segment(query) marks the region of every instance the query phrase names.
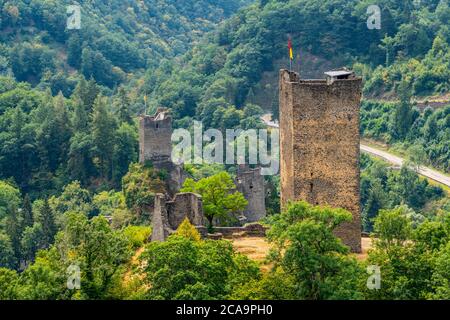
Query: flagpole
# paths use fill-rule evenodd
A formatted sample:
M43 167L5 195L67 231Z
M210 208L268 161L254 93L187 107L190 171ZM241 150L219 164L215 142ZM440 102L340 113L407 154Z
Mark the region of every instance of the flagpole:
M144 98L144 113L146 116L147 112L147 96L145 93Z

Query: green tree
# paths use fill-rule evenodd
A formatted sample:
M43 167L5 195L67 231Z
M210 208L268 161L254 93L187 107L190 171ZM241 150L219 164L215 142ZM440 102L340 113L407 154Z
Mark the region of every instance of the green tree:
M401 202L406 204L410 207L414 209L421 209L425 204L428 198L433 196L427 192L429 191L428 182L424 179L420 179L417 173L405 166L404 165L400 171L397 175L393 175L390 182L392 184L392 188L401 198Z
M214 218L228 219L230 214L239 212L247 206L248 202L240 192L236 191L236 187L230 175L226 172L221 172L210 177L204 178L196 182L192 179L187 179L184 184L180 192L191 192L196 193L202 196L204 213L209 223L209 227L212 228Z
M426 153L423 147L419 145L414 145L409 148L408 149L408 161L412 166L415 171L418 172L421 166L425 164L426 160Z
M385 36L381 42L380 47L382 49L386 52L385 64L386 66L387 67L391 65L393 54L394 56L394 51L395 39L386 35Z
M434 292L426 297L429 299L433 299L446 300L450 299L450 240L447 244L441 247L442 248L436 260L436 266L432 281L433 281L433 286Z
M15 255L13 247L10 240L9 236L3 233L0 233L0 268L7 268L12 269L16 267L15 263L16 263ZM0 285L1 287L1 282Z
M38 251L35 262L28 267L20 276L20 287L18 291L19 299L30 300L47 300L66 299L70 298L71 293L67 288L67 279L66 270L67 266L61 259L56 248L54 247L47 250Z
M236 285L245 283L259 276L259 271L254 262L234 252L231 243L224 241L198 241L178 235L172 235L164 242L153 242L149 243L140 258L145 264L146 283L150 284L147 295L151 299L185 299L190 300L223 299L233 292Z
M155 193L166 193L166 185L162 173L150 167L145 167L140 164L132 164L128 173L123 177L122 188L127 207L134 212L139 220L149 220L149 216L145 217L144 214L149 214L150 209L154 202Z
M96 217L90 220L85 215L69 211L63 230L58 233L55 240L55 244L48 249L38 251L36 259L21 275L20 279L19 298L24 299L42 300L65 299L111 299L116 298L115 289L120 291L123 266L130 258L130 244L121 232L113 231L104 217ZM67 274L69 266L78 266L81 271L81 290L68 290L67 285Z
M396 107L395 112L393 116L393 134L394 138L400 140L406 137L409 131L413 121L412 116L412 112L410 103L410 99L411 93L408 82L403 79L399 86L398 90L398 94L400 98L400 103Z
M69 211L82 213L86 215L90 215L93 209L92 203L92 199L91 195L88 190L81 187L80 182L74 181L64 187L63 191L59 197L52 196L49 200L52 209L56 213L57 217L62 215Z
M76 33L71 35L69 39L67 41L68 54L67 61L69 65L77 69L80 68L81 62L82 46L82 42L78 33Z
M91 158L92 138L90 134L82 132L78 132L70 139L70 149L68 155L68 160L67 167L70 174L71 179L80 181L84 184L87 184L89 182L89 178L94 175L94 165Z
M42 225L39 223L34 223L33 226L26 227L22 234L21 245L21 252L23 261L27 264L33 261L37 251L46 248L46 238L43 231Z
M20 211L22 219L23 228L25 228L33 225L34 221L32 210L32 207L31 200L28 194L26 194L23 201L23 205L21 211Z
M56 247L63 251L59 252L60 256L66 259L66 263L76 263L83 271L81 281L81 296L86 299L101 299L112 298L111 293L112 288L119 285L120 278L119 277L122 265L128 261L131 257L130 244L123 234L117 231L113 231L104 217L99 216L89 220L86 216L78 213L69 213L66 225L62 232L58 234L56 242Z
M446 295L445 286L449 284L441 277L446 275L444 264L448 264L448 256L445 248L450 239L448 232L450 224L444 219L423 222L417 228L412 228L412 220L405 206L390 210L382 210L375 220L374 228L376 236L373 240L373 248L369 253L367 264L380 266L382 279L381 288L377 290L366 290L366 297L372 299L428 299Z
M53 211L49 204L48 200L46 199L40 209L37 216L36 221L41 225L42 229L42 237L43 235L42 243L45 248L48 248L54 242L54 238L57 232L57 228Z
M411 239L412 226L410 218L405 215L404 207L400 207L393 210L381 210L378 216L375 220L374 227L375 233L379 239L376 246L382 247L388 250L393 247L398 247L403 245L407 240Z
M99 93L99 89L94 79L92 78L88 81L83 77L81 77L73 93L72 98L74 101L81 102L84 107L87 114L91 113L96 99Z
M362 271L356 260L348 255L349 249L333 233L338 226L344 222L351 220L351 214L343 209L334 209L326 207L312 206L305 202L292 203L279 215L272 216L271 227L268 233L268 238L274 246L270 256L276 267L281 267L285 274L292 276L294 280L294 290L292 294L297 299L310 299L314 300L327 299L357 299L363 297L359 289Z
M133 124L133 117L131 111L131 103L126 91L124 87L122 86L121 86L118 91L116 99L114 105L115 103L115 111L120 123L125 122L129 124Z
M13 251L13 256L14 260L13 264L14 268L18 268L20 264L21 259L20 244L21 235L23 230L22 228L22 224L20 220L17 208L11 205L8 209L8 215L6 219L5 226L5 231L7 235L11 242L11 246Z
M385 192L379 179L374 179L370 181L370 185L367 198L365 201L363 211L362 213L364 230L367 232L371 232L373 229L373 220L377 215L380 210L386 207L386 203L387 201Z
M88 126L89 119L88 114L85 107L80 99L76 99L75 102L75 108L72 119L72 125L74 129L75 132L82 132L87 130Z
M10 184L6 182L0 180L0 221L3 219L7 216L8 208L12 206L13 207L19 207L21 199L20 198L20 191L16 188Z
M115 137L116 123L114 118L108 109L106 103L106 98L99 96L95 101L93 109L91 126L92 130L92 150L93 154L98 160L98 166L102 178L109 180L111 179L112 171Z
M137 161L138 155L138 139L135 127L126 123L122 123L116 132L116 142L114 147L113 162L113 180L116 185L120 185L123 177L128 171L130 164Z
M19 277L17 273L15 271L0 267L0 300L12 300L17 299L17 292L19 284ZM0 242L1 244L1 239Z

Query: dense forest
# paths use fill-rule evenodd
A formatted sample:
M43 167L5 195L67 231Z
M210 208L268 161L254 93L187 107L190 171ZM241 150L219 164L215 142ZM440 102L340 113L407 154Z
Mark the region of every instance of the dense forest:
M128 81L130 76L151 66L157 66L162 57L169 58L185 52L206 32L212 29L216 24L236 11L245 1L238 0L222 1L161 1L147 0L143 1L117 0L79 1L81 12L81 28L72 30L66 29L67 13L67 6L73 4L72 1L30 0L9 0L1 3L0 14L0 73L12 72L18 81L27 81L43 88L50 87L55 95L61 90L67 96L75 87L78 73L83 74L88 80L91 76L100 84L112 88L123 82Z
M450 173L450 0L401 1L397 0L226 0L179 1L175 0L80 0L82 28L68 31L66 7L73 1L57 0L9 0L0 2L0 299L450 299L450 200L447 189L418 175L417 166L426 165ZM154 169L151 164L138 164L137 114L151 113L159 106L170 108L175 127L190 128L194 119L202 121L205 128L265 128L259 117L268 112L278 118L277 69L288 67L287 41L290 36L295 49L294 69L306 77L318 77L328 68L347 66L364 78L364 94L361 109L361 132L364 137L388 145L406 155L408 161L399 169L365 155L361 157L361 180L362 230L373 235L373 247L364 261L357 260L332 232L351 218L346 210L312 206L303 202L294 203L281 212L279 202L279 176L265 178L270 191L266 198L268 239L272 249L263 265L236 251L228 240L203 240L188 220L164 243L147 242L152 229L148 209L153 203L155 194L167 190L167 173ZM184 166L190 177L181 190L201 193L212 230L214 218L226 219L246 206L242 194L234 191L235 166L205 164ZM377 264L383 271L382 290L370 290L366 285L366 267ZM368 30L366 23L368 5L377 4L381 9L381 29ZM72 290L66 286L68 269L81 267L81 290Z
M370 96L384 96L395 95L401 80L406 82L411 95L427 95L447 92L449 88L449 49L450 33L448 25L449 15L449 5L447 0L424 1L417 7L410 1L380 1L382 22L380 30L368 30L366 23L367 17L366 10L371 1L324 1L292 0L288 1L260 1L240 11L210 34L197 46L182 58L182 68L172 68L172 64L164 64L156 71L150 70L147 90L154 92L154 99L159 103L172 107L178 117L193 116L209 121L210 113L205 105L219 104L213 99L223 99L222 106L228 108L234 107L240 109L250 101L264 72L273 71L279 59L286 57L287 36L291 36L297 53L301 72L311 63L309 55L339 62L355 69L365 78L365 95ZM184 86L191 88L187 93Z
M398 143L405 150L414 145L422 148L426 156L425 162L445 171L450 170L450 132L448 107L441 110L426 107L430 104L425 97L432 95L445 95L450 89L450 32L448 22L450 18L450 9L448 0L422 1L419 6L410 1L378 1L381 11L382 22L380 30L368 30L366 24L366 8L372 1L260 1L240 11L204 39L202 43L186 54L181 60L182 68L163 63L159 69L148 71L145 90L152 93L154 106L163 105L171 107L181 126L188 126L192 118L201 119L205 126L220 128L235 126L245 128L256 123L245 111L245 107L259 102L261 107L278 117L277 74L276 69L285 56L283 67L288 67L286 48L288 34L292 36L296 52L296 63L301 74L305 77L318 74L311 72L311 63L323 72L330 63L315 64L315 60L334 61L334 67L345 65L357 71L365 80L364 92L366 99L378 98L376 102L367 101L363 104L361 130L364 135L392 144ZM417 108L416 99L424 99L424 108ZM444 97L442 105L450 105L450 101Z
M259 265L234 249L228 240L202 240L194 227L186 220L167 241L144 243L150 232L148 227L129 226L123 229L114 229L102 215L91 219L79 211L70 211L89 206L89 202L73 203L80 200L81 193L75 185L69 192L76 192L76 198L53 199L55 212L47 201L35 205L34 224L25 228L21 242L21 252L12 247L5 234L1 236L0 299L185 299L379 299L449 299L450 226L448 216L442 215L437 219L426 219L417 225L406 207L399 207L393 210L382 210L374 221L374 231L377 237L366 261L358 261L332 232L337 226L352 217L346 210L311 206L304 202L293 204L284 212L271 218L268 238L273 247L268 260L273 266L271 272L261 272ZM372 290L367 285L366 267L377 264L383 271L383 286L378 290ZM22 272L14 271L16 252L23 260L34 249L33 245L41 246L33 262ZM81 271L81 285L77 291L67 285L67 273L72 267ZM27 222L18 217L10 217L7 224L8 230L13 230L12 224L25 226ZM62 214L55 211L63 208L68 211ZM132 258L138 247L140 255ZM60 222L61 228L56 233L56 227ZM22 217L29 217L29 212Z
M421 165L429 165L450 174L450 104L444 107L435 109L428 107L423 110L413 107L407 102L403 101L398 103L368 100L363 102L361 112L361 130L364 136L379 141L389 144L402 151L414 162Z

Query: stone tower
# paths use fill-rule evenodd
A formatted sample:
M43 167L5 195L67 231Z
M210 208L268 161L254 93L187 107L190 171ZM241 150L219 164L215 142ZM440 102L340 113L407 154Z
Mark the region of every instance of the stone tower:
M264 177L261 173L261 168L250 168L244 165L239 165L237 172L237 176L236 183L238 191L242 193L248 202L248 205L243 213L246 219L246 222L255 222L260 220L266 216L265 197L265 184Z
M142 164L146 161L152 161L154 162L171 160L171 154L172 148L171 144L172 124L172 118L168 112L164 109L160 108L154 116L140 115L139 138L139 160Z
M352 221L338 228L336 234L355 252L361 252L361 236L359 162L360 143L359 128L359 116L362 80L347 70L334 71L327 73L327 80L301 80L298 74L284 70L280 70L279 80L280 118L281 193L281 204L285 205L289 200L304 200L314 205L327 205L346 209L352 213L353 217Z
M140 115L139 134L139 159L140 163L151 162L154 168L166 171L168 175L166 182L168 192L172 196L180 190L187 176L181 165L177 165L173 163L171 158L172 146L171 138L172 132L172 118L167 110L163 108L159 108L154 116Z

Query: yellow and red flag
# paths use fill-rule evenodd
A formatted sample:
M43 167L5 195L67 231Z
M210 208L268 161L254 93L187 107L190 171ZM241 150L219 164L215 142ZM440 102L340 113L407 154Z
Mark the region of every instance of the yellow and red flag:
M291 38L289 38L288 43L289 54L290 60L293 60L293 51Z

